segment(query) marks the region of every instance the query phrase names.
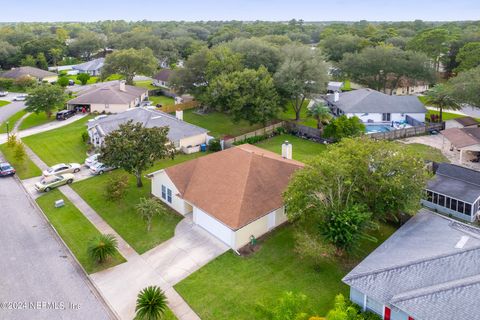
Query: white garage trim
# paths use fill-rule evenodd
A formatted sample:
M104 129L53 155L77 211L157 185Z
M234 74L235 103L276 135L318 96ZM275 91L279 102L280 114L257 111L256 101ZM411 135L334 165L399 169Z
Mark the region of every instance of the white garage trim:
M226 226L197 207L193 207L193 219L194 223L200 226L220 240L232 248L234 242L235 234L231 229Z

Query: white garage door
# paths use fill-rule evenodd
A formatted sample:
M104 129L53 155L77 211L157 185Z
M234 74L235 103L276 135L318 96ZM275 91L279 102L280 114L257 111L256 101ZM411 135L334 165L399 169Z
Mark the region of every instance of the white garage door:
M204 212L194 206L193 211L193 219L195 223L203 228L209 232L217 238L229 246L232 246L233 231Z

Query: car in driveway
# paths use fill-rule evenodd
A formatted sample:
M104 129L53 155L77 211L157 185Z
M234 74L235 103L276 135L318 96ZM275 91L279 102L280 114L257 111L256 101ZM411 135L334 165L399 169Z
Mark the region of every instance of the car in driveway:
M62 110L56 113L56 120L65 120L75 115L75 110Z
M75 178L73 174L65 173L67 174L54 175L46 177L43 177L40 181L35 184L35 189L39 192L47 192L54 188L67 184L69 184L73 183L74 179Z
M98 161L98 159L100 155L99 153L95 154L94 154L86 158L84 164L86 167L90 167L91 166Z
M4 97L8 95L9 92L7 91L0 91L0 97Z
M0 176L4 177L7 176L13 176L16 172L16 170L7 162L3 162L1 163L0 164Z
M95 162L94 164L90 166L90 170L91 174L96 175L100 175L104 173L105 172L115 169L115 167L107 165L103 163L99 162Z
M62 163L53 166L43 171L43 176L46 177L59 174L68 173L76 173L80 171L81 167L81 165L77 163L70 163L68 164Z
M20 94L22 95L15 96L13 99L13 101L25 101L28 95L26 94Z

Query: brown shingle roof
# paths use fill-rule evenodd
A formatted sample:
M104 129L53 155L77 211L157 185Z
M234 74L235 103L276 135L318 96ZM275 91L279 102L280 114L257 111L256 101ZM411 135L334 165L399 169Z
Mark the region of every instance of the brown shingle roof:
M480 128L452 128L441 131L441 132L455 147L460 148L480 144Z
M234 230L239 229L253 221L283 206L282 194L295 170L303 167L303 163L293 160L287 160L272 152L250 145L246 144L196 159L165 169L167 174L180 192L180 196L193 205L204 211Z
M17 79L24 76L28 76L36 78L41 80L42 78L57 76L57 74L37 68L28 66L24 66L26 67L20 67L12 69L1 74L1 77L8 78L12 78Z
M455 120L459 123L465 127L469 126L476 125L480 124L480 122L473 118L468 116L466 117L462 117L454 119Z

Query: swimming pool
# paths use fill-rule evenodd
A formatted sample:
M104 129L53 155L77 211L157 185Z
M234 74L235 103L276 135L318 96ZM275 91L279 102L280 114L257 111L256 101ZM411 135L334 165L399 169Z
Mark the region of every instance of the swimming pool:
M393 130L395 128L393 128L389 125L377 125L367 124L366 127L366 133L368 134L373 133L384 132L388 132Z

